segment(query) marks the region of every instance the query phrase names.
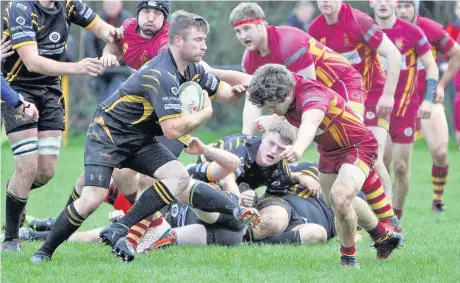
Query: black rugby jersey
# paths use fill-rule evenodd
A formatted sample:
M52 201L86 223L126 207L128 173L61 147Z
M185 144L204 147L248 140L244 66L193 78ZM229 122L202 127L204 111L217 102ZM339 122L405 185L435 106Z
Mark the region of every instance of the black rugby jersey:
M46 8L39 4L39 1L15 1L9 2L3 12L2 21L2 26L3 36L7 36L11 39L13 50L26 45L37 45L39 55L60 62L64 61L68 36L71 22L88 29L92 27L98 21L98 16L88 7L82 2L78 0L68 0L66 1L55 1L55 7L51 8ZM46 85L54 84L59 82L59 76L47 76L39 73L29 72L19 56L17 52L6 59L2 66L2 74L11 85L19 84Z
M292 184L290 175L290 171L285 160L283 160L269 167L263 167L258 165L255 160L261 141L261 137L239 134L235 134L223 138L215 142L213 146L230 152L238 156L241 161L240 166L233 174L237 183L247 183L251 188L255 189L262 186L267 186L267 193L274 195L284 195ZM203 155L199 155L197 162L196 172L193 176L204 181L213 181L208 178L206 170L207 166L200 165L213 160L207 160Z
M298 172L312 177L316 180L319 181L319 177L318 164L317 162L301 162L303 163L294 164L290 164L289 167L292 173L293 172ZM311 196L311 192L306 188L298 183L295 183L289 190L289 194L294 194L304 198L308 198Z
M216 93L220 82L215 76L207 73L201 65L193 63L188 65L185 71L185 75L180 74L178 70L170 49L155 57L145 64L128 78L125 82L121 84L118 90L98 106L104 111L105 125L111 130L118 130L122 132L129 132L137 134L161 136L163 133L159 123L165 120L182 116L181 103L177 93L181 84L187 81L197 81L211 96Z

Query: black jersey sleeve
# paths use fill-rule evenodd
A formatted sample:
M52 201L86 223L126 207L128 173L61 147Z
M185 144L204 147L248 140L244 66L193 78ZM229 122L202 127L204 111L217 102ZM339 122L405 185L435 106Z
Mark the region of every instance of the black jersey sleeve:
M10 35L13 50L26 45L36 45L36 32L34 26L33 21L37 21L36 15L34 12L33 6L30 1L15 1L11 2L5 11L7 20L8 28Z
M319 181L319 179L318 164L315 162L303 162L301 163L289 165L289 167L292 172L296 172L308 175L312 177L316 180Z
M197 82L202 88L208 92L210 98L213 99L218 90L220 83L220 79L216 76L212 74L205 71L203 66L199 64L190 64L188 67L188 73L189 71L188 77L193 81Z
M66 9L68 12L71 22L87 29L91 28L97 22L99 18L97 14L83 2L80 0L67 0L66 5Z
M291 172L287 163L284 159L277 164L275 169L268 181L266 193L272 195L285 195L293 184L291 176Z

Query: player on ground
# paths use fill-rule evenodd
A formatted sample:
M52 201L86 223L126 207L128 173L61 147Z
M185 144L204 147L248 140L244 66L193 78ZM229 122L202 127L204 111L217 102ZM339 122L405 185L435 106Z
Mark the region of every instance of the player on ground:
M389 117L394 105L394 93L399 77L401 56L398 50L379 28L371 17L364 13L339 0L326 1L318 0L318 7L322 14L310 24L308 33L323 44L347 58L350 62L361 74L364 80L365 96L365 109L364 122L374 134L379 144L379 157L375 165L375 169L389 198L391 198L391 186L389 174L383 163L383 155L389 127ZM386 77L379 61L379 55L388 58L388 73Z
M430 150L433 160L432 170L433 194L432 211L440 213L444 212L444 205L442 201L443 197L445 184L447 179L449 166L447 157L449 136L447 120L444 109L444 90L460 68L460 47L450 35L444 30L442 25L428 18L418 16L420 0L414 0L410 1L399 1L397 6L396 13L398 17L417 25L422 29L433 48L432 53L436 61L439 51L450 58L447 69L441 78L438 83L435 101L432 107L432 113L430 118L421 120L421 130ZM418 62L418 73L417 94L422 102L426 91L426 71L424 66L420 60Z
M356 228L358 223L369 233L375 244L378 259L383 259L388 257L392 251L402 243L402 236L387 229L376 217L369 207L366 202L356 196L366 180L374 174L372 167L377 158L378 150L378 144L373 134L352 111L337 93L314 81L306 80L294 73L289 72L284 66L275 64L267 64L257 70L249 87L249 101L259 107L266 107L270 114L283 115L290 123L299 128L297 138L292 146L287 146L280 156L290 162L297 161L313 141L317 142L320 155L319 166L321 188L325 196L329 200L336 217L336 223L341 245L341 265L345 267L360 267L355 255L355 240Z
M2 250L20 250L20 243L16 241L21 217L25 207L30 190L43 186L52 178L55 172L61 141L61 134L64 129L64 104L59 76L77 74L96 76L103 70L101 62L96 58L86 58L76 63L64 63L67 39L71 22L87 29L106 41L115 41L123 36L123 30L115 28L101 20L93 11L80 1L57 1L41 0L39 1L10 1L3 13L3 36L10 37L14 54L7 58L2 64L2 74L14 90L22 94L25 100L37 106L40 115L38 120L31 119L25 120L15 118L17 110L6 104L1 104L2 116L8 138L15 158L16 168L15 172L7 184L6 209L6 232Z
M177 139L186 135L210 118L212 114L212 107L209 97L205 95L204 108L200 111L186 116L182 115L180 101L175 91L183 83L197 77L209 95L231 100L236 96L235 89L219 81L216 77L206 73L200 65L193 63L200 61L207 49L205 41L209 28L208 24L202 17L182 11L178 11L173 14L168 33L170 48L153 59L130 77L115 93L100 104L89 127L85 147L85 187L80 198L65 208L56 221L50 235L42 246L30 260L34 263L49 261L56 248L72 234L106 197L113 169L126 167L159 180L144 192L136 204L123 218L101 232L101 240L111 245L120 257L126 258L128 252L123 245L126 241L117 241L126 235L130 227L173 201L175 197L186 189L189 183L188 172L169 150L156 140L156 136L164 135L171 139ZM172 103L173 107L165 106ZM235 213L232 209L229 214Z
M401 63L401 71L395 95L395 106L391 114L389 134L392 142L392 146L388 146L385 155L391 155L393 160L393 168L395 173L393 203L395 213L400 219L403 213L403 206L410 187L410 163L414 140L417 116L425 120L430 117L438 80L438 69L431 52L432 47L423 31L415 25L396 17L396 0L376 0L370 2L378 24L403 55ZM417 92L417 59L420 59L426 70L426 83L425 96L420 104ZM387 66L385 58L381 58L383 67Z
M229 21L233 28L239 41L246 48L242 61L242 67L245 72L252 75L257 68L267 63L283 64L290 70L310 79L316 79L328 87L333 89L341 95L356 113L363 115L364 109L363 101L364 89L361 75L350 64L346 58L327 48L306 33L296 28L285 26L275 26L266 24L264 11L258 4L245 2L234 8L229 17ZM262 116L262 111L248 102L243 111L243 133L251 135L255 133L255 125L253 121Z

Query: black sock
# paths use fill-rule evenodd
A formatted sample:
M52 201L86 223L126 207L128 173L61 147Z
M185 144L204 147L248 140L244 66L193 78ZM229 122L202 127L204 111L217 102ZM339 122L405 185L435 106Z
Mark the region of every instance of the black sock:
M75 185L74 187L71 194L70 195L66 205L67 206L69 205L79 198L81 196L77 193Z
M189 202L193 207L206 212L216 212L228 214L233 215L236 208L238 208L238 199L231 194L217 189L206 183L200 181L193 185L191 189Z
M38 240L42 241L46 240L48 236L51 232L49 231L29 231L30 239L31 240Z
M32 185L30 189L31 190L33 190L41 187L45 185L46 184L39 183L41 182L33 181Z
M40 251L50 256L54 253L55 249L63 242L69 238L81 225L84 221L86 219L79 215L75 208L73 202L63 210L57 219L55 224L51 230L50 233L45 242L39 250Z
M158 211L165 206L171 203L175 199L166 186L160 181L157 181L153 186L149 188L141 195L139 199L129 211L118 221L112 224L111 226L121 224L129 228L138 222Z
M258 241L257 240L258 243L275 244L301 244L301 242L300 235L298 231L287 231L289 232L284 232L277 236L268 238Z
M4 241L10 241L18 238L18 233L21 221L27 201L27 199L20 198L14 195L7 191L6 200L6 207L5 205L6 210L5 233Z

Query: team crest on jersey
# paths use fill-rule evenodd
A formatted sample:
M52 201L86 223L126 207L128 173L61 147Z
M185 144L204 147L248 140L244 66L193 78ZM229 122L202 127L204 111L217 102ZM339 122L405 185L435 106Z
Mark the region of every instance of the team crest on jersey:
M347 33L344 33L343 35L344 45L347 46L351 46L349 38Z
M126 54L128 47L129 46L127 42L126 41L123 45L122 50L123 54Z
M396 39L395 41L395 45L400 51L403 45L403 40L401 39Z
M22 26L23 25L25 24L25 19L23 18L24 17L18 16L15 20L18 24Z
M52 32L49 36L50 41L54 43L56 43L60 40L61 36L58 32Z
M146 51L144 51L141 57L141 62L144 64L149 61L148 55Z

